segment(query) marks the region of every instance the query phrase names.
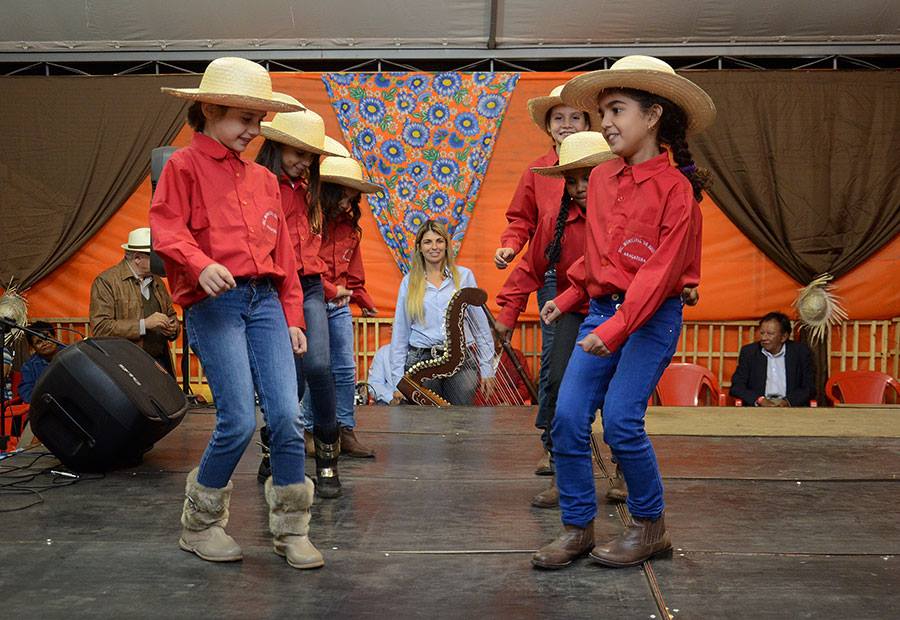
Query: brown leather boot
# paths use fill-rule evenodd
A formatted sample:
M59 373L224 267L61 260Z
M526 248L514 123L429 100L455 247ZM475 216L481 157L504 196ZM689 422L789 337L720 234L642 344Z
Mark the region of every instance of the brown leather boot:
M555 475L551 480L550 486L533 497L530 504L535 507L547 509L557 507L559 504L559 491L556 485Z
M313 434L309 430L304 430L305 453L307 457L315 457L316 455L315 442Z
M563 523L563 530L557 539L535 552L532 558L532 564L536 567L551 569L558 569L569 565L574 560L588 553L594 547L594 535L593 520L583 528Z
M538 462L534 474L540 476L553 475L554 471L552 464L550 462L550 456L548 451L544 451L541 458Z
M672 548L670 537L665 527L664 514L655 520L633 517L632 522L618 537L602 545L596 546L590 554L591 559L603 565L611 567L624 567L637 565L653 556L666 551Z
M609 485L606 494L607 499L614 502L626 502L628 494L627 487L625 480L621 473L618 463L616 466L615 476L609 480Z
M347 427L340 427L340 434L341 454L355 458L374 458L375 454L371 448L367 447L360 443L355 435L353 428Z

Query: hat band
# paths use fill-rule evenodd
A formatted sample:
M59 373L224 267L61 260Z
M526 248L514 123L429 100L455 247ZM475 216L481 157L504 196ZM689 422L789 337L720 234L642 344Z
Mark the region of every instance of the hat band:
M147 245L134 245L126 244L127 249L136 251L141 250L151 251L151 246Z

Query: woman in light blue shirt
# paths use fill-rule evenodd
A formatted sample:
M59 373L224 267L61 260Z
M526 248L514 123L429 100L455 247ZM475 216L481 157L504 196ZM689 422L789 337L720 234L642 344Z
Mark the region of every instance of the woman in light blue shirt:
M445 347L445 314L453 294L460 288L477 286L473 273L467 268L455 265L450 249L450 237L444 227L437 221L427 220L417 233L410 272L403 278L399 290L393 326L390 355L392 372L391 381L396 387L406 370L416 363L441 355ZM423 384L455 405L471 405L480 380L483 391L490 393L494 387L493 342L484 309L477 307L468 307L465 323L466 345L476 344L477 350L477 361L469 352L462 367L452 377L427 381Z

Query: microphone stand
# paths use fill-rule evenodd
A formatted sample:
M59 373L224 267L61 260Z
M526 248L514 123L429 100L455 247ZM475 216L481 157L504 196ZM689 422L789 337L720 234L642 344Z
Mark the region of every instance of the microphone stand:
M44 333L17 324L7 317L0 317L0 335L5 346L7 333L17 329L31 335L54 343L60 346L66 346L62 342ZM11 436L6 434L6 421L7 401L4 395L0 394L0 453L5 453ZM3 387L6 382L6 377L3 377Z

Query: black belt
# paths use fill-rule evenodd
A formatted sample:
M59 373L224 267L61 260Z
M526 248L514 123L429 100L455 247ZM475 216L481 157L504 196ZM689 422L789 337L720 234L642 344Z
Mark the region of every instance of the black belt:
M240 286L247 285L255 287L259 287L274 286L270 277L266 276L267 277L239 277L235 278L236 285Z

